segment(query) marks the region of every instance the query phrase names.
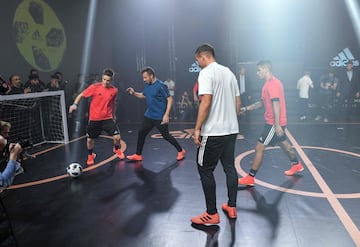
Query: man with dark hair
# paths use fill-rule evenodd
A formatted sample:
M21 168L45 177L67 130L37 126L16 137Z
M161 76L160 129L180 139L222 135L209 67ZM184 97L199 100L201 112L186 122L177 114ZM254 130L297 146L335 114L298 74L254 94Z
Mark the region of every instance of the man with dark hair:
M96 155L93 151L94 145L94 139L100 135L103 130L113 137L114 146L113 151L120 159L124 159L124 155L120 148L120 144L121 138L119 129L115 121L116 119L116 102L118 89L111 84L115 73L110 69L104 69L102 77L102 82L92 84L88 87L75 98L74 102L69 109L69 113L71 113L78 108L77 106L83 97L87 98L91 97L89 120L87 128L87 144L88 154L87 165L93 165Z
M59 77L55 74L53 74L52 76L51 74L50 81L47 85L48 92L49 91L56 91L61 90L59 82Z
M226 175L226 181L228 193L228 199L227 203L222 204L222 208L231 220L237 217L236 205L237 195L237 180L238 178L234 163L234 154L236 138L239 131L238 121L237 117L240 111L241 104L239 87L235 76L230 69L216 62L214 48L208 44L203 44L197 48L195 57L199 65L202 69L199 74L198 79L198 93L201 98L194 133L194 141L197 147L197 165L206 202L206 212L198 216L191 218L191 222L195 224L218 224L220 220L216 205L216 185L213 173L220 159L224 171Z
M242 108L242 112L254 110L264 106L265 108L264 118L266 123L263 131L257 142L255 149L255 154L252 166L249 173L246 177L239 179L238 184L243 185L254 186L255 180L255 176L262 164L264 153L266 146L279 144L281 148L290 160L292 168L284 172L285 175L291 176L299 172L304 170L304 169L288 140L285 133L287 121L285 100L283 86L280 80L275 77L272 73L272 67L271 62L267 60L262 60L257 65L257 74L259 78L265 80L262 90L262 101L258 101L248 106Z
M29 76L29 80L26 82L24 86L26 90L30 92L30 93L43 92L45 88L45 84L41 81L40 80L39 76L35 74L33 74Z
M360 88L358 88L360 84L360 76L357 71L353 69L353 61L349 60L346 64L345 70L340 73L339 83L336 92L336 102L335 115L339 118L344 111L346 120L350 120L353 113L353 109L354 99L359 97Z
M326 74L321 75L320 80L320 85L318 93L318 98L319 112L315 119L317 121L321 120L323 117L323 121L326 123L328 122L332 112L333 108L335 92L336 92L339 82L339 78L335 75L335 71L333 67L331 67Z
M20 76L16 74L14 74L9 77L9 80L11 84L11 88L9 92L8 93L9 95L18 94L22 94L30 92L30 89L24 90L24 89Z
M160 80L156 78L154 70L150 67L145 67L141 72L145 85L145 86L142 92L137 92L131 87L127 88L128 93L140 99L145 99L147 104L147 109L144 114L142 126L138 133L136 154L126 156L127 159L135 161L142 161L142 152L147 134L155 127L159 130L164 139L174 146L178 152L177 157L177 161L184 159L186 151L181 147L177 141L169 132L168 126L169 122L169 116L173 102L173 99L170 94L167 86Z

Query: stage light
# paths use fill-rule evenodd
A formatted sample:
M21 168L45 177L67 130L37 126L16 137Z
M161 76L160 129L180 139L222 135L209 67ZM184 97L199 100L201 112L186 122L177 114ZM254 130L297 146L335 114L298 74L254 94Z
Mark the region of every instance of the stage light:
M345 0L345 3L346 5L355 31L357 39L360 45L360 9L359 4L357 0Z
M79 80L80 85L78 89L78 93L84 90L87 84L85 79L89 69L89 62L91 58L91 50L93 37L95 20L96 14L97 0L91 0L89 5L85 36L81 63L80 82ZM73 137L79 134L81 129L85 127L82 125L83 121L81 121L83 117L84 112L83 105L85 104L80 104L75 114L73 111L74 120ZM72 153L72 160L77 160L77 156L79 148L78 143L82 142L76 142L75 147Z

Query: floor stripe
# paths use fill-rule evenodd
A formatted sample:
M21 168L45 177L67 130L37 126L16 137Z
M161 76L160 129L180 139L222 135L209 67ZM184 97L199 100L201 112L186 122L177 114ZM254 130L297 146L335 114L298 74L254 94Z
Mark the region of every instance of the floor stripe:
M67 178L70 176L67 174L63 174L65 175L61 175L35 181L19 184L12 185L6 189L16 189L37 185L52 182L61 179ZM95 169L108 163L115 159L119 157L115 154L108 158L93 165L87 167L83 169L83 172L87 172L87 171ZM37 156L50 151L54 150L63 146L65 146L65 144L60 144L44 150L43 150L33 154L33 155ZM121 149L124 153L127 147L126 143L122 140L121 141ZM78 138L77 138L70 141L69 143L75 142L85 138L87 136L83 136ZM111 136L100 135L99 137L100 137L113 140Z
M360 246L360 233L357 227L352 220L332 191L308 157L304 152L300 146L295 139L287 129L286 131L287 137L303 161L305 166L306 166L325 195L331 206L335 212L357 246Z
M255 181L255 183L267 188L283 192L290 193L303 196L317 197L321 198L325 198L327 195L322 192L316 192L297 190L268 183L257 178ZM238 173L244 178L248 173L244 171L240 165L241 161L246 157L256 152L254 149L240 153L235 159L235 167ZM301 146L302 149L312 149L340 153L346 154L351 156L360 157L360 154L343 150L329 148L312 146ZM360 198L360 193L348 193L344 194L333 194L339 199L355 199ZM277 146L275 147L266 147L265 151L276 149L281 149ZM292 179L292 175L287 178Z

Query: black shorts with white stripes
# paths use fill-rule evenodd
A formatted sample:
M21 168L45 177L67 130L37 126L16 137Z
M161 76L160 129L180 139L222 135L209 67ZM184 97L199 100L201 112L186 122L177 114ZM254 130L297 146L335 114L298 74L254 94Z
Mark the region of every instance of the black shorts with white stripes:
M267 146L274 146L281 142L285 141L287 138L285 133L286 127L287 126L282 126L283 131L284 129L284 134L281 136L277 136L275 128L275 126L267 124L266 124L261 135L257 140Z

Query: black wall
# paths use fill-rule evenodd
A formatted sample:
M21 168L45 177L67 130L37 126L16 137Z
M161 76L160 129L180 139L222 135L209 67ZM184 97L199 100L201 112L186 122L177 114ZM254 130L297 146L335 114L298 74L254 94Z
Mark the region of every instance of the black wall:
M138 66L145 64L154 67L159 78L164 80L171 75L170 62L175 62L177 89L178 95L184 90L190 91L197 77L197 73L189 73L188 69L194 61L194 51L200 43L207 42L215 45L218 62L230 67L236 73L240 63L245 63L256 87L260 88L262 83L256 79L255 68L256 62L261 59L271 59L274 66L274 72L284 83L286 90L294 90L296 83L304 68L311 68L315 72L313 80L317 81L321 73L326 70L331 60L346 47L350 48L355 58L359 58L359 43L356 38L353 26L346 9L344 1L340 0L229 0L225 1L213 0L183 1L171 0L98 0L97 5L93 37L89 57L88 73L100 73L106 67L112 67L117 72L115 83L120 89L120 113L119 120L124 121L140 120L145 107L144 103L125 94L124 89L130 85L141 91L142 82ZM52 71L40 71L41 78L47 82L53 72L61 71L69 82L68 91L75 91L78 86L78 76L81 72L84 43L90 1L82 0L71 1L55 0L44 0L56 14L65 29L67 46L59 66ZM19 73L25 82L29 71L32 67L23 57L16 46L13 25L14 14L21 1L15 0L1 0L0 5L1 12L0 21L1 42L0 49L0 74L7 79L11 73ZM174 41L174 53L170 53L169 41L172 37Z

